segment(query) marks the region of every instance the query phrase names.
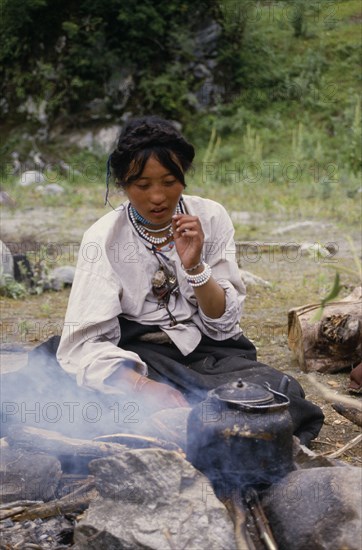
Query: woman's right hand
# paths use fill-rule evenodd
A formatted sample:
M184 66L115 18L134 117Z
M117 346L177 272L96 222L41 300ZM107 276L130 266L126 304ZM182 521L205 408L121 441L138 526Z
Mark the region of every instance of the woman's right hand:
M185 407L189 407L189 404L180 391L166 384L154 381L142 375L137 382L135 388L135 394L142 396L142 403L148 408L152 409L154 411L170 408Z

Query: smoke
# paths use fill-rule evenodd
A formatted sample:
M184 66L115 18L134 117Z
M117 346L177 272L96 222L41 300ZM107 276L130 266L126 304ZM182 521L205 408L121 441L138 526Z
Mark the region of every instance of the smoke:
M116 433L144 434L151 435L150 411L144 398L138 402L132 395L104 394L77 386L76 381L61 368L55 358L55 351L60 337L53 337L45 344L30 352L27 366L13 373L5 374L1 376L1 435L6 436L9 426L17 424L55 431L67 436L90 439L100 435Z

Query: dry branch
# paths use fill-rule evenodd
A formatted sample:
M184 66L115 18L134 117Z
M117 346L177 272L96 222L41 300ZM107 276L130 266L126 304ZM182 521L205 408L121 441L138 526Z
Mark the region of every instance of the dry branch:
M60 499L50 501L45 503L29 506L20 511L18 511L15 507L12 514L6 517L11 517L12 521L21 521L47 518L65 514L84 511L89 506L90 502L98 496L98 492L94 487L94 479L84 486L82 491L64 496Z
M336 458L340 456L346 452L347 451L358 445L362 440L362 434L360 434L354 438L341 448L336 451L327 454L326 456L329 458Z
M318 382L314 374L309 374L308 377L313 385L319 392L323 396L326 401L334 404L339 403L343 404L350 408L354 409L357 411L362 412L362 404L355 398L343 395L339 395L328 389L322 384Z

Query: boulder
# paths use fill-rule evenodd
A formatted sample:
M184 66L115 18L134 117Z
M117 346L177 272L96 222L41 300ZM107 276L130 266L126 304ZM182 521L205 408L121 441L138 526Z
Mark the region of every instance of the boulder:
M329 550L340 550L344 548L351 550L360 550L361 546L362 519L361 492L362 470L356 467L321 467L299 470L292 472L268 490L263 499L262 504L271 526L279 550L304 550L308 549Z
M74 266L62 266L53 270L50 274L51 288L54 290L60 290L63 286L68 285L72 285L74 278L75 274L75 270L76 270Z
M0 502L5 503L20 500L41 500L45 501L54 498L55 492L62 474L61 465L58 459L53 456L42 453L35 453L26 451L22 449L2 448L0 455L0 473L1 485Z
M90 507L75 528L74 539L78 550L96 550L100 548L125 549L156 549L177 548L218 550L235 548L233 524L224 505L216 498L209 481L178 453L156 449L128 450L120 457L111 457L92 461L89 466L91 473L96 476L96 485L101 497L97 500L90 503Z

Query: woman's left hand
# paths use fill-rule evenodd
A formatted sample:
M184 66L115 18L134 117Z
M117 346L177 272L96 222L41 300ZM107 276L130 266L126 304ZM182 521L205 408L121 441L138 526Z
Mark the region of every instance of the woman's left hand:
M177 252L184 267L188 269L196 265L200 262L202 255L202 249L204 242L204 235L199 218L196 216L192 216L184 214L175 214L172 219L172 226L175 245Z

